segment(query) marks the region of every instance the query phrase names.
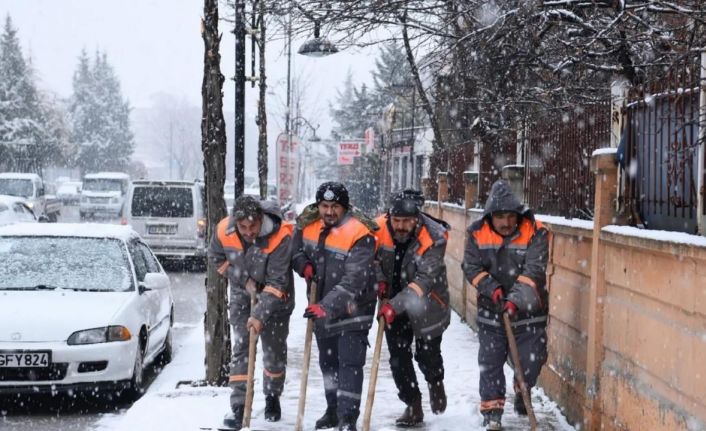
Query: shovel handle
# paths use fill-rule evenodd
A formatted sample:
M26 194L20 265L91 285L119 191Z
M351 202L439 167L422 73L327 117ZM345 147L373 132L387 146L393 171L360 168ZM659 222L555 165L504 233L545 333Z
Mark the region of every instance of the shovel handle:
M524 372L520 361L520 357L510 319L509 315L505 312L503 314L503 321L507 337L512 360L515 368L515 376L521 389L521 393L525 407L527 411L531 429L531 431L535 431L537 426L536 417L534 413L531 401L531 397L524 379Z
M303 420L305 409L306 397L310 364L312 340L313 336L314 323L313 319L308 319L307 324L305 338L305 343L302 364L302 368L299 397L298 402L298 408L297 419L295 427L295 431L302 431L303 427ZM312 281L310 287L309 305L313 305L315 303L317 295L317 285L315 281Z
M249 428L250 424L254 394L254 377L256 357L258 335L254 329L250 329L249 334L248 368L247 375L246 392L242 427ZM251 313L252 313L257 303L257 297L255 292L251 290Z

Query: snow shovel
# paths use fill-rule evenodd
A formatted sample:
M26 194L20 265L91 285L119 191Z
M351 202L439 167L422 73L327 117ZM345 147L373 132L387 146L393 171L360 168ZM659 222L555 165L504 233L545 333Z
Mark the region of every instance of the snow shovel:
M515 376L521 389L521 393L525 407L527 411L531 429L531 431L535 431L537 426L536 418L533 409L531 401L531 397L525 382L523 374L523 369L521 365L519 353L513 331L510 318L507 312L503 312L503 320L511 355L515 370Z
M311 355L311 349L314 324L314 319L308 319L307 324L305 339L304 354L303 358L301 380L298 407L297 419L295 427L295 431L302 431L303 425L303 420L305 408L308 379L309 370ZM310 288L309 305L313 305L316 301L317 289L317 282L311 281Z
M368 391L365 408L363 422L363 431L369 431L374 400L380 360L383 336L386 322L384 316L380 316L378 319L378 328L371 367ZM381 307L385 302L380 302Z
M254 394L254 378L257 344L258 334L256 334L254 329L249 330L249 343L248 364L246 392L242 428L249 428L250 424ZM246 284L246 289L250 294L251 299L250 304L250 310L252 314L257 303L257 293L255 283L251 278Z

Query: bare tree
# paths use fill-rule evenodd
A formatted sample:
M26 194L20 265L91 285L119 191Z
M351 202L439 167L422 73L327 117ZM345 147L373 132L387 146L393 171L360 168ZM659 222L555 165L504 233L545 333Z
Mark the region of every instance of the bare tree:
M205 46L204 59L204 76L202 86L202 107L203 113L201 126L208 221L208 238L212 238L215 233L218 222L226 216L226 210L223 194L225 171L226 140L222 101L223 95L222 90L224 78L220 70L220 57L219 48L221 36L218 31L218 0L204 0L204 14L201 31ZM217 271L215 267L209 259L207 270L206 286L207 296L207 308L205 317L206 363L206 380L208 384L225 386L228 381L228 366L231 354L230 339L230 330L228 321L227 282Z

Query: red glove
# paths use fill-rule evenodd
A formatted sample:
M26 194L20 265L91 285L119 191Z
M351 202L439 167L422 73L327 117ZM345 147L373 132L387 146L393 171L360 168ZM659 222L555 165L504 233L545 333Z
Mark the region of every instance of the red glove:
M321 305L317 304L313 304L308 306L305 310L303 317L306 318L318 319L326 317L326 311Z
M396 313L394 309L389 303L384 303L386 304L383 304L378 313L378 317L383 316L385 320L387 326L389 327L394 320L396 316Z
M513 303L509 301L506 301L503 308L503 311L507 313L511 318L515 316L517 312L517 306Z
M500 304L503 298L503 292L501 288L496 288L491 297L492 302L496 305Z
M387 282L385 281L379 281L377 284L377 294L379 299L383 299L387 297L388 297L388 292L389 286Z
M313 278L314 274L314 269L312 264L311 263L307 263L304 268L303 272L303 276L307 282L311 282Z

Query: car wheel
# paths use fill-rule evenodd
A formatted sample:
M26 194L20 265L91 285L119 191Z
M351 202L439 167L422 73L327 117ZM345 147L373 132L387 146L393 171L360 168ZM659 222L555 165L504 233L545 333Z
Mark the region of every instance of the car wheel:
M144 350L142 346L138 346L133 372L133 375L129 383L126 393L128 399L135 401L141 397L145 390L144 385Z
M158 367L162 368L172 361L173 354L173 350L172 329L170 328L166 337L163 349L157 357L155 362Z

